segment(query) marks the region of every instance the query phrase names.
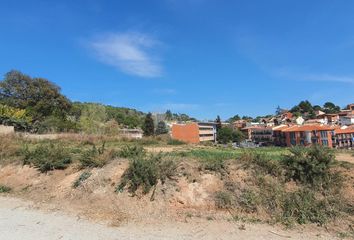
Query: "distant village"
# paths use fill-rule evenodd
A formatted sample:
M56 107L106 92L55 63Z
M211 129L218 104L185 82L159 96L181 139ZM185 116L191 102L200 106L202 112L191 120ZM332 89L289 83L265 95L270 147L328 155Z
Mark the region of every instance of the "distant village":
M337 109L336 113L327 113L321 110L315 110L311 113L306 113L302 115L293 113L287 110L282 109L278 109L276 115L256 119L259 121L254 121L250 119L238 119L234 121L222 122L222 127L228 127L242 132L245 139L234 146L242 147L274 146L285 147L298 146L296 145L306 146L317 144L331 148L354 148L354 104L350 104L344 109ZM207 141L211 141L216 142L218 137L218 122L175 122L170 124L171 129L170 133L172 138L178 140L190 143L201 143Z

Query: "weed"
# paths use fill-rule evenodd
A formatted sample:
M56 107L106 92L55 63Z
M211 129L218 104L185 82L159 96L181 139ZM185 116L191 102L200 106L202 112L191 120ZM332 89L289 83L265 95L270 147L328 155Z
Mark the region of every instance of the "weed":
M230 192L224 191L218 191L220 192L216 192L214 199L215 201L216 207L220 209L228 209L232 207L233 205L233 197Z
M106 151L103 143L102 147L98 148L94 145L93 144L92 149L87 150L82 153L82 155L79 160L81 165L81 168L93 168L102 167L109 161L113 159L116 155L115 151L111 150L110 151Z
M136 145L131 146L127 145L128 146L124 146L120 151L118 155L123 158L131 158L142 157L146 155L146 151L142 146Z
M167 143L169 145L183 145L187 143L184 142L179 140L173 139L169 139Z
M90 172L84 171L86 172L84 172L80 175L78 179L77 178L73 184L73 187L76 188L78 187L92 175Z
M7 193L11 191L12 189L9 187L4 185L0 185L0 193Z

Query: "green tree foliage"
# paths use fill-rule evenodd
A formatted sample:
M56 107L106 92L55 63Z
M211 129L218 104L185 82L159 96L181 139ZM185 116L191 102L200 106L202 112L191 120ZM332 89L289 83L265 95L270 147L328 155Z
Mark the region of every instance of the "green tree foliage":
M227 122L232 123L236 121L241 120L241 118L238 114L236 115L235 115L227 120Z
M148 113L145 118L143 127L144 135L146 136L150 136L154 135L154 122L152 116L152 114L150 113Z
M65 96L60 93L60 87L44 78L33 78L18 71L13 70L6 74L4 80L0 82L0 102L1 102L9 106L21 109L25 109L34 121L40 121L46 118L46 117L54 115L62 119L65 118L71 107L71 103Z
M18 130L27 130L29 127L30 123L32 119L28 115L26 111L27 110L15 108L6 105L0 104L0 124L8 125L13 126Z
M173 120L173 116L171 111L169 110L167 110L165 114L165 118L168 122L169 121Z
M165 122L163 121L159 121L157 125L156 131L156 135L159 135L168 133L168 130Z
M100 134L104 133L104 123L106 122L107 116L105 107L103 105L99 104L89 103L91 104L86 104L82 105L81 114L81 115L79 119L79 123L82 130L88 133L91 133Z
M225 144L232 142L239 142L243 140L244 139L244 135L239 130L235 130L229 127L222 127L217 133L217 139L218 143Z
M222 124L220 116L218 115L215 121L216 123L216 129L218 133L219 131L222 127Z
M332 114L339 113L340 111L340 107L335 105L335 104L331 102L327 102L323 105L323 109L325 113Z

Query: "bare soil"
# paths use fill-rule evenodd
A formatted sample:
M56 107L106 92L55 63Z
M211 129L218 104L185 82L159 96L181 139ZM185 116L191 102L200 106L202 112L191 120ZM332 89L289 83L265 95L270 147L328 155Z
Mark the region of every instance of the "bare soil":
M30 227L25 230L15 226L19 233L38 227L22 215L33 215L48 228L48 235L53 230L59 236L61 232L52 225L65 221L71 221L75 226L75 219L86 219L82 226L90 237L74 239L126 239L125 236L131 236L131 239L274 239L282 239L290 237L294 239L334 239L341 230L341 222L336 223L328 232L325 228L312 225L298 226L291 230L284 230L284 226L271 226L267 224L236 222L228 211L221 211L216 209L214 199L215 193L223 188L223 177L215 173L201 172L193 162L181 163L186 172L177 176L175 181L168 181L165 185L157 184L153 202L150 194L145 195L139 194L133 197L128 192L116 193L114 191L128 165L128 161L123 159L116 159L102 168L91 170L92 175L79 188L73 188L73 184L83 171L73 166L65 170L58 170L43 174L31 167L13 164L0 167L0 183L10 187L14 190L7 196L13 198L0 198L0 234L8 228L12 230L14 222L26 221L22 224ZM247 184L249 176L243 169L231 168L229 178L241 184ZM346 191L346 196L354 202L354 175L352 169L345 172L347 178ZM71 239L78 230L66 224L62 227L67 229L69 235L64 234L62 238L45 238L34 233L32 238L26 239ZM4 238L0 235L0 239L25 239L17 236ZM19 206L19 210L12 211L13 207L12 203ZM68 214L57 219L57 213ZM30 203L12 199L14 198L30 201ZM349 158L340 155L337 160ZM39 209L45 212L31 211L34 209ZM103 235L95 234L96 230ZM7 218L11 220L8 224Z

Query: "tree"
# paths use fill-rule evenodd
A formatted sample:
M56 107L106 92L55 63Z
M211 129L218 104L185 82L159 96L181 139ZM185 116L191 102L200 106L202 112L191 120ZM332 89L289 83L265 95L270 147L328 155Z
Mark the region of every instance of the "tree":
M171 111L169 110L167 110L165 114L165 118L168 122L169 121L173 120L173 116Z
M164 121L159 121L157 125L156 131L156 135L159 135L168 133L168 130L166 125Z
M143 129L145 137L146 136L150 136L154 135L154 122L152 116L153 115L149 112L146 116L144 122Z
M81 129L88 133L94 133L99 134L104 133L104 124L106 121L107 117L105 108L102 104L86 103L88 104L83 104L81 111L81 115L79 121L79 123L81 127Z
M323 106L323 108L324 112L328 114L332 114L340 112L340 107L335 105L334 103L330 102L326 102Z
M224 127L220 129L217 134L217 141L222 144L226 144L232 142L241 142L245 137L241 131L233 129L229 127Z
M49 116L54 115L60 118L64 119L71 107L71 103L65 96L60 93L60 87L44 78L33 78L18 71L13 70L6 74L4 80L0 82L0 102L12 107L23 109L25 109L34 121L40 121Z
M216 127L217 133L222 127L222 125L220 116L218 115L215 121L216 121Z
M229 123L232 123L236 121L241 120L241 118L238 114L236 115L235 115L227 120Z

